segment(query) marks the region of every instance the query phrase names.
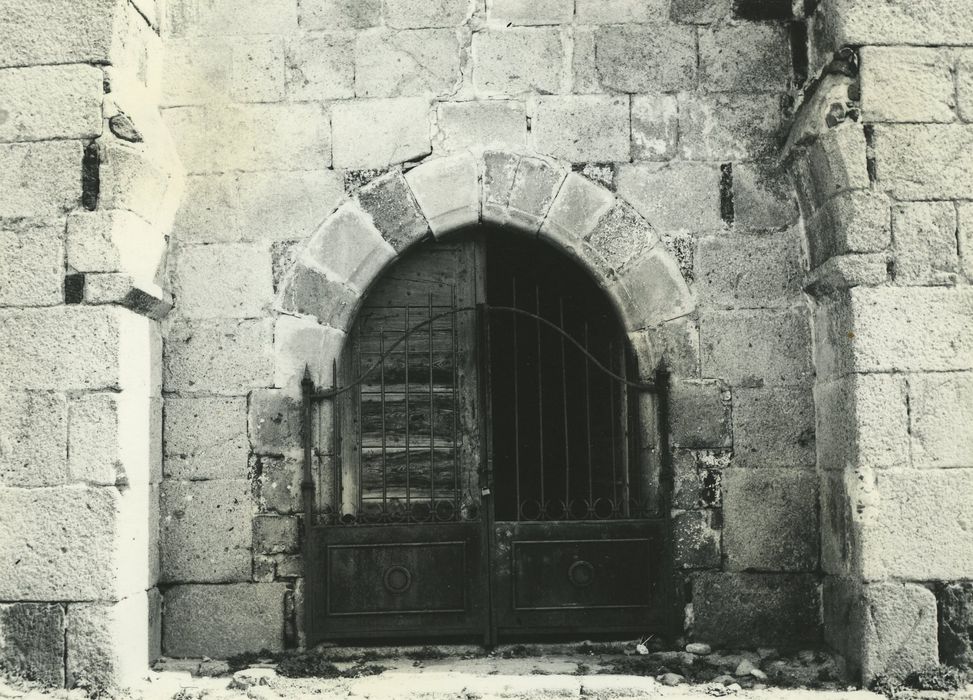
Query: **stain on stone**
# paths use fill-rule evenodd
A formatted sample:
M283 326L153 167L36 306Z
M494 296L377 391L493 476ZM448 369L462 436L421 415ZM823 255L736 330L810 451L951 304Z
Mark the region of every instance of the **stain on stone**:
M82 273L70 274L65 276L64 287L64 296L66 304L79 304L83 301L85 285L85 275Z
M141 134L137 129L129 116L123 113L112 116L109 120L109 127L113 134L120 139L130 142L137 143L143 142L143 138Z
M82 164L82 204L85 209L93 211L97 208L100 192L100 152L97 144L92 142L85 146Z
M970 667L973 663L973 583L963 582L959 583L942 583L937 588L936 593L939 623L939 645L940 661L953 666Z
M735 18L759 21L774 20L785 20L793 18L791 0L735 0L733 11Z
M720 211L722 220L729 225L733 225L735 213L734 211L733 190L733 184L732 163L725 163L720 166L721 171L720 190Z
M792 59L792 65L796 86L802 86L807 82L809 70L809 42L806 21L796 21L789 24L789 35Z

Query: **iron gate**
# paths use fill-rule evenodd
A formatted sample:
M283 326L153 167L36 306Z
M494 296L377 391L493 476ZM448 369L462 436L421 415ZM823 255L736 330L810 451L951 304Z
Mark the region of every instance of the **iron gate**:
M482 638L488 645L503 637L545 634L647 634L667 626L665 510L651 505L646 492L657 488L659 476L630 461L649 446L630 444L628 408L641 402L622 399L630 392L656 398L660 428L665 425L667 375L661 369L653 382L632 381L626 374L624 345L609 346L608 361L593 352L587 326L572 335L566 328L562 300L557 321L542 316L539 289L534 311L517 304L510 305L457 306L455 292L449 305L437 307L430 298L420 321L406 308L404 328L388 339L384 328L374 337L357 336L347 382L335 362L331 387L316 387L307 371L303 380L304 472L302 485L306 518L307 641L427 638ZM476 361L475 424L462 425L471 411L467 385L462 387L459 329L465 319L474 320ZM545 444L546 425L563 424L562 445ZM473 455L464 432L479 432L480 449ZM667 454L665 432L660 429L656 457ZM506 442L495 439L498 430L511 434ZM538 375L525 383L524 366ZM513 342L496 348L497 337ZM544 388L560 386L560 397ZM536 389L536 396L522 396L525 389ZM519 353L534 353L525 363ZM522 434L536 426L536 436Z

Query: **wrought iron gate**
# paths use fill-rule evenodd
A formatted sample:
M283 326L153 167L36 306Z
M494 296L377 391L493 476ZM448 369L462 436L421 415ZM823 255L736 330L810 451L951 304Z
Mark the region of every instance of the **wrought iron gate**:
M511 305L457 305L455 292L449 304L436 307L431 296L420 320L407 306L404 327L387 336L384 326L375 337L355 337L348 382L335 362L331 387L316 387L307 372L303 380L304 492L308 641L414 638L482 638L487 645L505 637L544 634L644 634L664 628L665 521L646 494L657 487L658 475L629 460L649 446L628 444L641 432L627 410L644 402L627 400L628 393L655 397L660 415L665 409L666 374L646 383L627 378L624 344L609 342L607 356L594 353L587 325L568 331L562 300L556 321L542 314L539 288L533 311L517 301L515 284ZM460 327L473 329L476 372L462 374ZM561 425L561 445L544 444L551 425ZM480 450L471 449L465 432L479 432ZM465 382L477 378L474 399Z

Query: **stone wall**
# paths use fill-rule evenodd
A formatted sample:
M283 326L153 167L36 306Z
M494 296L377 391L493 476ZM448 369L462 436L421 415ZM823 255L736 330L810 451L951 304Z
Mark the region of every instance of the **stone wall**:
M815 64L825 66L823 78L802 110L787 151L801 195L811 269L807 288L815 300L815 347L818 454L822 499L822 567L827 576L824 601L826 637L866 679L885 674L899 676L926 665L969 662L968 587L957 583L973 576L968 520L973 513L973 448L968 427L973 421L973 254L967 201L973 194L973 162L969 154L973 115L966 103L973 21L963 3L857 2L824 1L814 17ZM851 45L835 60L830 52Z
M529 154L557 174L551 196L564 184L565 202L608 187L604 209L569 211L570 228L616 236L656 241L683 276L671 290L658 286L647 266L633 303L623 309L649 372L664 355L676 373L673 413L675 552L689 594L685 616L694 636L720 644L811 644L819 639L818 536L810 318L801 287L804 266L796 200L775 158L790 123L793 91L806 63L801 20L785 2L771 10L728 2L561 0L551 2L274 0L249 10L229 1L171 2L165 23L164 117L189 173L186 198L175 223L169 268L175 305L165 329L165 477L162 487L162 575L166 588L165 652L174 655L217 655L300 643L301 561L300 446L295 402L305 361L324 379L356 301L383 264L413 240L478 218L490 219L490 192L472 191L472 210L448 203L440 175L420 176L456 165L454 183L466 182L462 156L472 149L483 184L491 181L482 149ZM668 299L688 282L690 302L662 325L630 324L657 298ZM253 632L254 609L274 635ZM390 215L385 197L406 203ZM216 614L195 614L204 599ZM543 221L551 200L533 214Z
M98 0L25 3L0 1L0 260L0 567L0 667L56 685L118 686L136 679L160 650L160 597L157 587L158 486L161 480L161 338L156 320L168 307L155 276L164 259L165 235L181 194L180 169L155 106L160 42L154 3Z

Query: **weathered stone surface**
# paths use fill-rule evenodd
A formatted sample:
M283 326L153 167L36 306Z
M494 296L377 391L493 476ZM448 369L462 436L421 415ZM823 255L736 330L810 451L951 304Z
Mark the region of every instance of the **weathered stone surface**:
M381 21L381 12L382 4L381 0L303 0L299 5L299 21L302 27L312 30L356 29L366 28L379 25Z
M756 647L765 646L805 647L816 643L820 638L819 607L819 590L813 575L787 574L749 574L702 572L693 577L692 597L694 614L693 637L716 646Z
M960 202L957 207L959 215L958 240L958 247L961 270L968 280L973 281L973 203Z
M718 161L747 160L774 157L782 128L781 102L778 94L721 93L697 94L686 93L679 96L679 152L682 157L689 160Z
M473 70L474 84L477 90L489 94L515 95L527 92L536 92L548 94L563 92L567 77L564 70L564 46L560 32L553 28L516 28L474 33L472 47L475 63Z
M360 190L358 194L359 203L386 240L396 251L400 251L423 238L429 233L429 225L419 210L409 187L400 171L395 170L374 180Z
M4 196L0 201L0 218L11 218L58 215L77 206L81 196L81 179L79 175L82 161L83 146L80 141L49 141L23 144L0 144L0 191L4 191Z
M531 137L537 149L541 152L573 162L582 162L595 160L608 161L629 161L630 155L629 99L625 97L586 95L582 96L560 96L538 97L533 103L530 110L532 120Z
M653 229L634 209L620 202L598 221L597 225L588 237L588 241L612 269L621 270L628 263L638 260L658 243L658 237Z
M68 266L77 272L94 273L105 273L118 272L129 274L134 282L147 288L157 282L165 256L167 244L163 231L133 212L122 209L92 211L77 211L68 216L66 245Z
M801 281L803 276L800 242L796 231L768 236L712 236L701 238L695 261L695 275L700 302L712 308L759 308L792 306L800 302Z
M807 220L806 228L811 266L815 267L833 256L851 252L867 253L881 251L891 243L891 220L889 199L885 195L859 191L851 191L839 194L828 201L826 205Z
M798 209L794 191L790 182L784 172L770 163L734 163L732 173L732 188L734 215L734 224L738 227L760 229L779 228L793 224L798 218Z
M637 211L655 227L665 231L712 229L721 227L720 208L720 171L716 165L691 163L644 163L619 166L616 182L619 194L633 205Z
M101 104L103 97L103 71L90 65L66 65L62 66L40 66L0 70L0 108L6 117L0 124L0 142L35 141L57 138L94 138L101 134L102 126Z
M218 244L185 247L180 251L176 262L173 291L176 297L175 313L186 318L255 318L263 315L273 298L269 244Z
M82 0L55 11L45 5L25 5L12 1L4 3L0 31L8 39L0 51L0 66L21 66L39 64L106 62L111 54L113 19L117 11L117 4L100 0Z
M681 318L647 329L644 333L630 334L638 361L640 374L647 378L655 369L664 365L675 375L686 378L698 378L700 374L699 361L699 333L698 322L691 318Z
M326 216L331 213L346 196L340 176L331 170L309 170L296 172L282 171L192 176L187 179L186 193L173 225L173 235L182 243L204 243L220 241L295 240L308 237Z
M457 89L461 77L460 50L457 32L452 29L425 29L402 31L376 29L359 33L356 41L354 79L356 97L404 97L429 94L445 96Z
M327 111L318 103L284 104L217 105L171 108L163 111L163 118L175 141L179 157L188 173L219 173L237 170L248 171L279 169L283 170L327 168L331 163L331 136ZM335 130L336 147L339 132Z
M957 111L962 120L968 122L973 121L973 51L966 49L958 52L956 70Z
M867 680L883 675L901 679L913 671L936 666L938 661L936 598L933 593L923 586L911 583L888 582L869 585L864 588L864 601L862 613L864 620L862 674Z
M814 571L818 563L818 475L811 470L777 469L749 469L729 468L722 475L724 524L723 543L727 569L734 571Z
M406 179L433 233L437 237L456 229L475 224L479 219L480 204L477 162L469 152L427 161L407 173Z
M900 200L964 198L968 195L968 183L973 181L973 125L944 124L938 125L886 124L875 126L875 151L878 162L878 181L881 187Z
M170 480L163 482L161 490L161 532L160 547L162 579L167 582L220 582L249 580L251 573L251 520L254 510L250 482L246 480L231 480L186 482Z
M836 46L879 44L895 45L910 44L973 44L973 21L964 0L946 0L933 6L904 0L826 0L825 13L830 20L828 24L829 35Z
M675 155L678 136L678 103L673 95L656 94L658 95L636 95L631 97L631 120L632 160L669 160Z
M188 321L175 323L171 326L165 342L164 384L167 391L186 392L201 392L225 395L243 395L252 388L271 385L273 373L271 352L272 344L272 322L268 320L214 320L210 321Z
M7 486L50 486L64 483L67 478L66 460L67 454L67 404L64 396L56 393L3 391L0 395L0 484Z
M916 202L895 205L892 209L892 235L895 258L894 279L897 284L940 284L954 282L959 271L957 236L957 211L954 202Z
M355 35L349 32L335 32L292 37L287 43L287 94L293 100L316 100L350 98L355 96Z
M41 221L25 224L0 223L0 306L44 306L56 304L63 300L64 258L65 253L63 226Z
M257 479L258 501L261 512L273 512L288 514L302 510L301 496L302 462L299 457L260 455L253 458Z
M712 507L719 508L722 502L722 473L730 466L731 451L673 450L673 482L672 507L680 509L694 509Z
M343 283L330 279L325 272L306 265L298 261L281 282L275 307L287 314L313 315L322 323L332 327L345 328L351 321L351 317L360 297L360 293Z
M803 311L742 310L723 312L703 312L700 317L700 328L703 376L721 377L734 386L759 386L764 384L772 386L804 385L810 380L812 370L810 360L810 332L807 318Z
M291 0L270 0L248 12L242 13L237 3L232 0L212 0L199 8L196 18L198 33L205 35L237 34L241 35L262 34L288 35L297 29L297 4Z
M64 662L65 613L62 605L37 603L0 604L0 663L5 669L53 686L63 686L65 681Z
M505 26L518 25L547 25L571 22L575 10L573 0L540 0L527 4L517 0L491 0L487 5L487 17Z
M252 392L249 401L249 429L250 441L254 452L260 454L279 454L286 451L293 451L302 449L301 436L301 403L283 390L265 389Z
M247 458L249 447L247 439L246 402L245 397L220 397L184 398L170 396L165 399L164 410L165 444L164 468L166 478L184 480L209 479L242 479L247 477Z
M700 31L699 40L700 62L700 83L705 89L716 91L781 91L787 87L791 74L791 56L787 35L783 27L776 24L741 22Z
M677 90L693 83L696 77L696 44L694 31L687 26L657 25L600 26L595 35L597 72L602 86L615 91L637 93L648 93Z
M942 49L906 47L865 46L860 51L860 65L861 101L864 118L870 122L950 122L956 119L956 92L952 56Z
M175 586L165 593L166 621L163 643L164 654L173 657L199 657L224 658L245 652L256 652L265 649L272 651L283 649L283 620L285 585L277 583L256 584L240 583L220 586L204 585Z
M152 411L151 398L132 391L117 393L91 393L69 399L69 413L68 470L71 481L103 485L114 485L123 490L133 484L147 484L152 478L149 452Z
M684 569L715 568L720 567L721 557L721 537L722 515L718 510L706 509L708 510L693 510L674 515L672 519L673 556L677 565Z
M623 321L628 331L646 329L690 314L696 306L675 260L662 246L656 246L652 250L638 258L625 267L620 277L610 285L609 290L615 295L622 312Z
M439 2L430 3L425 0L385 0L384 9L385 22L389 27L400 28L448 27L460 25L471 15L473 7L469 0L443 0Z
M572 92L576 94L589 94L602 92L599 80L596 63L596 43L595 39L596 27L575 25L573 36L572 75Z
M323 223L309 241L301 259L303 263L324 270L329 278L347 283L352 288L359 291L365 291L384 266L395 257L395 252L357 202L352 201L342 206Z
M160 102L163 107L200 104L228 98L232 80L233 48L232 42L190 37L171 37L166 44L166 58L163 68Z
M864 131L858 123L850 122L831 129L816 139L806 152L809 168L809 183L812 189L813 207L819 207L834 195L851 190L862 190L870 188L870 177L868 171L868 151Z
M509 100L477 100L466 102L444 102L439 104L437 115L437 132L434 138L434 150L450 153L477 146L488 146L517 149L525 147L527 118L524 102Z
M293 553L299 551L299 520L295 517L273 516L259 516L253 520L253 546L254 552L266 554Z
M115 690L132 685L145 678L145 669L150 660L150 639L146 629L150 613L147 593L142 591L116 603L71 603L68 609L66 639L67 652L66 657L67 676L66 681L69 686L90 684L90 686Z
M970 633L973 628L973 584L966 582L938 584L935 591L939 613L938 637L940 657L944 663L952 666L969 667L973 661L973 638Z
M812 393L805 389L749 388L739 387L734 391L733 412L733 430L734 464L741 466L764 467L810 467L815 465L815 415ZM834 419L839 416L841 421L845 420L846 413L836 412L830 416L823 416L822 420Z
M576 18L579 23L606 24L641 23L666 19L666 3L661 0L645 0L641 1L625 0L576 0Z
M866 581L892 577L920 581L969 579L973 573L973 543L967 529L973 518L973 484L970 469L917 469L875 471L874 497L861 513L862 571Z
M237 42L234 47L232 61L233 74L230 89L232 98L241 102L275 102L283 99L286 92L286 74L284 40L280 37L270 37L266 38L248 37Z
M310 370L312 378L318 386L330 385L333 380L333 361L337 359L345 340L345 334L340 330L319 325L313 321L286 316L279 316L274 326L274 386L283 389L291 395L297 397L300 393L300 384L306 367Z
M729 15L733 4L733 0L673 0L670 9L670 17L673 21L697 24L708 24L719 20Z
M335 168L375 168L417 159L431 152L429 117L431 109L427 98L393 98L389 99L361 100L336 103L332 108L333 158Z
M912 445L912 460L915 467L973 467L973 432L967 429L973 419L973 372L957 373L935 373L911 375L909 382L910 433Z
M581 242L597 225L599 221L614 205L614 195L607 189L576 173L569 173L557 195L540 230L540 236L557 240L561 245L574 246Z
M731 429L731 403L729 390L719 380L695 381L686 381L679 380L671 382L670 437L672 447L691 448L714 448L729 447L734 444Z
M505 153L489 152L484 155L484 170L482 190L482 221L511 226L530 233L536 232L544 220L567 172L563 164L546 159L530 157L520 157Z

